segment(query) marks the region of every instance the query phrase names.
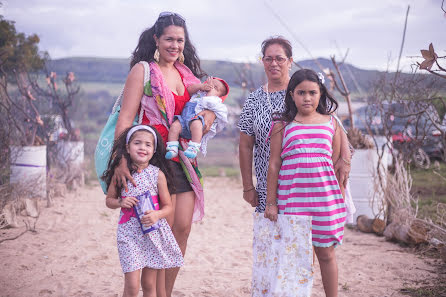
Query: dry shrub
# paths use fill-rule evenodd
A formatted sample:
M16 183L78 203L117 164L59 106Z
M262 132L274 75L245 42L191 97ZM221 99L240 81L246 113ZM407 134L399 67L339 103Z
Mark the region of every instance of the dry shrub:
M353 147L355 149L370 149L375 147L375 146L372 140L368 137L363 134L359 129L355 128L352 128L348 130L348 134L347 134L349 142Z
M19 216L35 218L34 227L31 227L27 219L22 220L30 231L35 231L35 224L40 214L39 203L39 198L35 197L34 189L41 186L41 179L39 176L34 179L27 178L26 183L18 183L3 185L1 190L8 194L7 196L2 196L6 199L2 199L2 206L0 214L0 229L11 227L19 227L19 221L18 223Z
M417 216L418 206L418 200L411 194L412 180L410 174L405 167L401 159L397 158L395 161L395 165L393 175L388 172L385 185L380 185L375 182L375 190L382 190L384 194L384 201L387 207L383 210L388 222L394 222L406 225L410 225L411 221Z

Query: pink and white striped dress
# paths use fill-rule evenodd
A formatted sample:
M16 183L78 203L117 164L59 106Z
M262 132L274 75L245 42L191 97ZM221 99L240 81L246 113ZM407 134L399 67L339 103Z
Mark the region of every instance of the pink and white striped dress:
M300 124L293 121L285 127L282 142L282 165L279 173L278 186L278 206L280 214L312 216L312 242L314 246L323 247L328 247L334 244L341 244L343 236L346 217L346 207L335 174L332 159L332 141L334 134L333 116L328 123L320 124Z

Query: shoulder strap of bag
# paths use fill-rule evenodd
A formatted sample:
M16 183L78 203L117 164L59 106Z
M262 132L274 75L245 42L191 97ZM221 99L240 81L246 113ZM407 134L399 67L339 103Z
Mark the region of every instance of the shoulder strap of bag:
M144 69L144 77L143 90L148 81L150 81L150 65L145 61L140 61L139 63L143 65ZM112 109L112 114L116 112L119 106L120 108L122 100L122 99L124 91L124 86L121 91L119 96L117 98ZM142 108L139 117L138 122L141 123L142 119L142 115L143 113Z
M146 84L150 79L150 66L148 62L144 61L140 61L139 63L143 65L144 69L144 87Z
M143 65L144 69L144 78L143 89L143 93L144 95L144 90L146 86L146 85L150 80L150 67L148 62L144 61L140 61L139 63ZM141 124L143 119L144 111L142 107L140 107L140 113L138 119L138 124Z

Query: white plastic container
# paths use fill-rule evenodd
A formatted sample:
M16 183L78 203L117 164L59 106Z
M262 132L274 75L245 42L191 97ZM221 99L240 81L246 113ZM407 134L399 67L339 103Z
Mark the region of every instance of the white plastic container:
M84 161L84 142L80 141L76 142L72 141L60 141L56 143L57 154L57 158L58 162L65 164L74 165L80 166Z
M383 204L383 193L375 193L374 182L374 176L377 169L378 160L379 158L376 149L365 149L367 150L356 149L352 159L350 178L350 188L353 201L356 208L356 212L354 215L354 224L359 215L366 215L370 218L375 218ZM384 181L386 178L389 153L385 150L381 163L384 166L380 166L381 173Z
M46 198L46 190L47 150L47 146L26 146L24 147L10 146L11 156L11 163L10 167L11 171L10 179L10 183L15 185L16 190L23 191L27 198Z

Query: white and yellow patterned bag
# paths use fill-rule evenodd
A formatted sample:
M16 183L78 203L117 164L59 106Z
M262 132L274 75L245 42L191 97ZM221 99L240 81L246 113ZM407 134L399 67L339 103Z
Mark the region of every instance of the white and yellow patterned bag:
M313 281L313 252L311 230L311 216L279 215L276 223L264 218L264 213L254 213L253 267L252 286L252 297L310 297Z

